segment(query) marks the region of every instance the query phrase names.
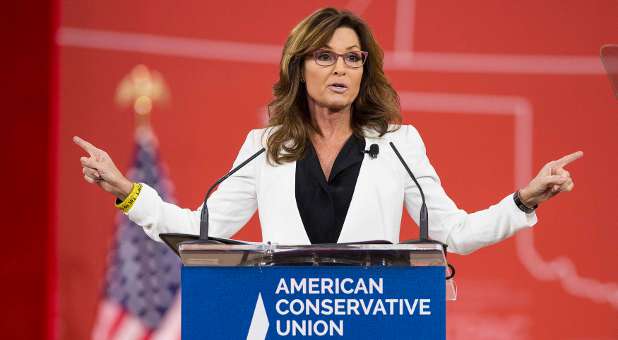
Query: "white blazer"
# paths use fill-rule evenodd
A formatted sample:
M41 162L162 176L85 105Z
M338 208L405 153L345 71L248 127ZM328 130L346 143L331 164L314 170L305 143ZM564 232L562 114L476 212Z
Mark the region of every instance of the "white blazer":
M378 158L372 159L366 154L362 163L353 195L338 242L348 242L372 240L386 240L399 243L400 225L404 206L418 225L421 200L420 192L407 173L388 143L393 142L418 180L424 191L428 209L430 238L446 243L449 251L464 254L507 238L519 230L534 225L537 220L535 213L526 214L517 208L510 194L496 204L484 210L468 213L458 208L443 190L438 176L427 158L424 143L414 126L406 125L381 137L367 130L366 145L379 144ZM273 166L266 161L266 152L262 154L221 184L208 201L210 217L210 236L229 238L245 225L257 209L261 225L262 241L283 244L310 244L297 207L295 195L295 162ZM200 207L196 210L185 209L163 201L154 189L145 184L138 198L128 213L128 217L143 228L151 238L160 241L158 234L168 232L199 234ZM264 146L268 129L259 129L249 132L233 166L242 162Z

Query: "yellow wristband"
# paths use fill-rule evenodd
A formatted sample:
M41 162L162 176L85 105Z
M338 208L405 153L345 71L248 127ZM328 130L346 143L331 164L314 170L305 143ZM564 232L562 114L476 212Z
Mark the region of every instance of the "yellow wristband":
M127 196L122 202L116 203L116 207L123 211L123 213L127 214L134 204L138 197L140 193L142 188L142 184L140 183L134 183L131 191Z

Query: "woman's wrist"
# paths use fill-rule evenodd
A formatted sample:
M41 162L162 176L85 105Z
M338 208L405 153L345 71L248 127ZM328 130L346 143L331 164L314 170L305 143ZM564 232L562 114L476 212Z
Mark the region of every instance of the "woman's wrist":
M531 213L538 207L538 203L534 202L527 190L523 188L514 193L513 198L515 203L519 209L526 213Z
M115 195L120 201L124 201L131 192L133 188L134 183L125 178L118 187L118 191Z
M522 203L527 207L531 209L533 209L538 206L538 203L534 202L532 198L527 189L528 188L524 188L519 190L519 197Z
M118 199L116 201L116 207L123 211L126 215L137 200L140 194L141 190L143 186L141 183L132 183L132 187L126 198L122 200Z

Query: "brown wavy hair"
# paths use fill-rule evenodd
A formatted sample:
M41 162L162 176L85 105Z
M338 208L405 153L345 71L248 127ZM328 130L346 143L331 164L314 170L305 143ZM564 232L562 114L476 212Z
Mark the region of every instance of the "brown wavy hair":
M397 124L401 123L399 97L388 81L383 71L383 51L374 38L370 28L362 19L348 11L331 8L325 8L317 11L304 19L292 30L285 43L281 59L279 80L273 86L274 99L268 104L269 120L268 127L274 128L267 139L268 159L277 164L294 161L303 157L311 133L321 133L311 118L308 106L306 87L301 81L305 58L316 50L325 47L338 27L347 27L353 29L359 37L361 49L369 53L364 66L359 93L351 107L351 127L355 136L364 137L364 129L373 129L381 136L388 132L389 124L393 123Z

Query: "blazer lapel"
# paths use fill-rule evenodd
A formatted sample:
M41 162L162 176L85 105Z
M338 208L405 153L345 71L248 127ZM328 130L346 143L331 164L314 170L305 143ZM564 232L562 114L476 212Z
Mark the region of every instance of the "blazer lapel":
M275 166L267 165L267 170L262 172L261 185L258 201L260 205L258 209L262 226L263 240L265 242L270 241L274 243L285 244L311 244L303 225L296 202L295 187L295 176L296 162L290 162Z
M372 240L379 240L384 239L381 226L381 216L383 212L379 209L380 203L376 198L375 192L380 180L380 154L377 159L372 159L367 155L365 155L360 169L355 188L339 238L338 243ZM376 138L365 137L365 144L367 149L371 144L376 142Z

